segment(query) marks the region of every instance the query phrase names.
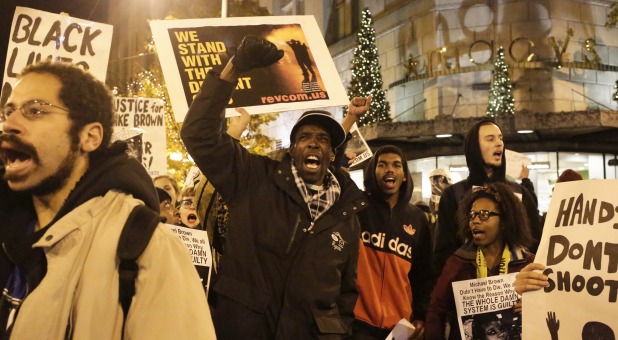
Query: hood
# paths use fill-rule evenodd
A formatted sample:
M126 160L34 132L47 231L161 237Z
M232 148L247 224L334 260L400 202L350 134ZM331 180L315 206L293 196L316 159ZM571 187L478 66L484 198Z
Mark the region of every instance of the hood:
M30 196L26 194L14 192L10 189L7 182L3 179L0 182L0 220L4 221L8 220L10 216L22 211L33 211L32 200Z
M464 153L469 171L469 175L468 180L471 185L480 185L492 182L506 182L506 164L505 151L502 155L502 162L500 167L494 169L492 177L489 178L485 170L483 157L481 153L479 141L479 133L480 127L489 123L497 125L492 119L483 119L475 124L468 132L464 140Z
M159 213L159 206L158 197L152 180L145 168L134 158L129 156L126 152L128 146L123 142L115 142L110 148L106 155L100 160L91 163L88 170L77 184L54 219L50 224L54 223L76 207L95 197L104 196L109 190L114 190L129 194L138 199L143 201L148 207Z
M398 154L401 158L403 162L404 174L406 178L406 182L403 182L399 192L398 204L403 203L407 204L411 199L414 186L408 167L407 160L401 149L391 145L383 145L375 151L373 156L369 161L364 170L364 184L366 192L371 196L383 198L382 193L377 184L377 180L375 175L375 171L378 159L381 154L390 153Z

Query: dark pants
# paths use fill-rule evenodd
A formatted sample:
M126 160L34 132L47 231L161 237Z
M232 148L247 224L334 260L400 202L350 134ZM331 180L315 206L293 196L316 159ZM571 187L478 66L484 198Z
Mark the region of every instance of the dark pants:
M361 321L355 320L352 326L352 340L383 340L390 334L391 330L375 327Z

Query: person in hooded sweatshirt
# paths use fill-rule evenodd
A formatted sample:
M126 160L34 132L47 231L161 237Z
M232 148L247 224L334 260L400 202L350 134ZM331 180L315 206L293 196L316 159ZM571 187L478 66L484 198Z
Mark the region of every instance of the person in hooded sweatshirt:
M132 301L125 322L119 298L119 261L116 255L120 234L134 208L142 204L158 213L159 205L154 185L147 172L136 159L128 157L126 144L111 143L113 112L112 97L105 85L77 66L61 62L43 62L25 67L0 113L4 131L0 138L0 157L6 168L0 184L0 240L3 250L0 255L0 279L4 289L0 302L0 339L122 339L213 339L214 331L205 295L187 249L173 232L161 224L157 225L147 247L136 262L138 269Z
M422 210L409 202L414 188L405 155L399 147L386 145L378 149L367 165L364 174L364 186L369 199L369 207L358 213L361 229L361 240L359 252L357 284L359 295L354 311L353 339L384 339L403 317L416 327L410 339L422 339L424 320L433 284L431 239L426 216Z
M501 129L495 122L489 119L483 119L471 127L464 140L464 152L469 172L469 177L446 188L443 193L439 205L439 210L437 232L434 251L435 269L437 274L441 273L443 267L448 257L463 244L463 240L457 236L457 228L456 213L459 203L466 193L486 184L497 182L508 183L513 190L516 196L522 200L527 214L530 227L534 241L529 249L534 253L541 237L542 229L536 201L530 192L517 183L506 180L506 167L505 148Z

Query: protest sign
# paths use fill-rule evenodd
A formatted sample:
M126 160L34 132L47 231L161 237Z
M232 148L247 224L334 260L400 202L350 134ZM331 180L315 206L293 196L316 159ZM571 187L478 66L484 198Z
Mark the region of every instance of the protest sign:
M64 61L74 63L89 71L96 78L103 82L105 81L111 45L113 26L72 17L65 13L61 14L56 14L18 6L15 11L12 23L3 78L2 93L0 104L4 105L17 81L17 76L25 66L43 60Z
M139 160L153 178L167 172L166 136L165 119L165 106L163 100L150 98L134 98L114 97L114 131L113 140L124 140L128 142L130 150L130 154Z
M525 155L511 150L505 149L505 158L507 159L506 166L506 175L511 177L514 179L519 179L521 175L522 166L527 166L532 163L531 159Z
M501 339L518 339L521 335L521 315L514 312L512 308L519 296L514 289L515 273L508 274L455 282L452 283L459 324L459 329L462 339L485 339L485 334L476 334L492 326L498 334L502 334L505 336L495 336Z
M523 294L523 331L524 339L602 339L611 334L613 339L618 332L618 319L615 315L618 296L618 216L618 180L588 180L559 183L556 184L545 222L542 238L534 261L548 266L543 272L549 279L549 286L540 290Z
M343 162L348 162L347 167L353 167L357 165L370 158L373 154L373 153L366 142L359 130L355 122L349 132L351 134L352 138L348 141L346 149L344 153Z
M413 333L415 329L414 325L412 325L409 321L404 318L402 318L388 335L385 340L408 340Z
M201 279L204 290L208 295L209 283L211 275L212 261L211 251L207 233L205 230L192 229L169 224L166 224L181 240L187 247L191 255L193 263L197 270L199 276Z
M183 187L195 187L199 181L201 173L201 172L197 166L192 166L186 176Z
M348 103L347 95L324 40L313 16L258 17L170 20L152 20L150 24L156 46L161 64L171 102L177 121L183 121L188 108L210 69L220 73L245 35L252 34L267 39L284 52L283 58L268 68L254 69L242 75L226 111L227 116L236 114L234 108L243 107L253 114L343 105Z

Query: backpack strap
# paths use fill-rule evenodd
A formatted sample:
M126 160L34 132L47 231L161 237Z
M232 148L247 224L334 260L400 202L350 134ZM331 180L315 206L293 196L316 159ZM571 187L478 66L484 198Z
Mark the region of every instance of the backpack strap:
M144 205L139 205L134 208L127 219L120 236L116 252L119 259L119 301L123 310L123 335L124 333L124 325L135 291L135 280L138 274L138 266L136 261L141 255L149 243L155 229L161 221L160 215L156 212Z

